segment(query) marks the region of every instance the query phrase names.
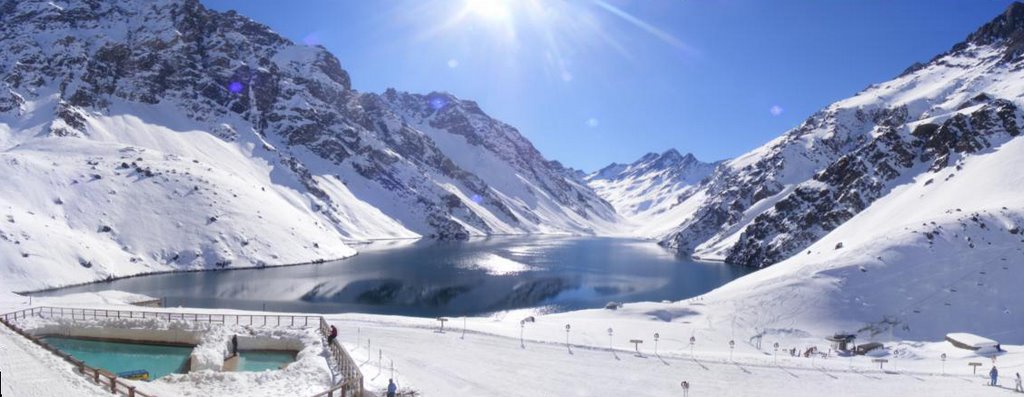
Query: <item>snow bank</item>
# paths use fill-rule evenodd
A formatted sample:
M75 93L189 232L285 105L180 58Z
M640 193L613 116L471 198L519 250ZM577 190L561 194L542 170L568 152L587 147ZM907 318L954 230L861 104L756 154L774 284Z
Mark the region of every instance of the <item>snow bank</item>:
M29 317L17 320L19 326L37 335L54 334L74 336L156 342L169 342L195 345L192 353L191 372L184 374L172 374L150 382L135 382L139 389L159 395L194 396L236 395L257 396L312 395L328 389L334 384L334 375L326 359L325 346L317 327L227 325L174 319L170 321L159 318L95 318L74 320L60 317L50 318L45 314L40 317ZM222 372L225 358L231 355L231 337L238 335L240 348L273 349L281 348L298 352L295 361L280 370L257 372Z

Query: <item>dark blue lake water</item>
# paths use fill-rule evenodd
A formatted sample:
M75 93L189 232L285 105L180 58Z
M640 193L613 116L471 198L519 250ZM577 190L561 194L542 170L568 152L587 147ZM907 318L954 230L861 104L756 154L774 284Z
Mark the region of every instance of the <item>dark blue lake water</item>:
M702 294L749 272L746 268L718 263L705 263L678 256L650 241L615 238L528 236L524 237L494 237L461 242L443 242L431 241L377 243L358 247L360 254L348 259L316 265L277 268L154 275L86 285L44 293L39 295L59 295L76 292L114 289L163 298L165 305L219 308L257 309L326 313L355 312L417 316L449 316L476 315L512 309L535 308L548 312L602 307L609 301L625 302L679 300Z

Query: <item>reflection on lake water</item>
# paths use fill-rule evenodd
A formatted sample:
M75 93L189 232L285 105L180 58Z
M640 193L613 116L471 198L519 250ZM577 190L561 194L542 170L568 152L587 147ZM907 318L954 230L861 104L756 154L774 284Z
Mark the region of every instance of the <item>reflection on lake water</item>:
M614 238L532 236L496 237L459 242L418 241L380 242L358 247L360 254L348 259L316 265L246 270L161 274L68 288L38 295L60 295L77 292L115 289L164 298L167 305L332 313L337 312L356 312L418 316L449 316L474 315L521 308L540 308L545 311L559 311L603 307L609 300L622 302L678 300L704 293L748 272L745 268L716 263L701 263L677 256L649 241Z

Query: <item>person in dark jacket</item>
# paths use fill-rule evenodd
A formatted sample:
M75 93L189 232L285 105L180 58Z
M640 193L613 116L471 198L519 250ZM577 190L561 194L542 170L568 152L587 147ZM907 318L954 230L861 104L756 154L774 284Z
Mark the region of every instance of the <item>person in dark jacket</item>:
M335 326L331 325L330 328L330 332L328 336L328 344L333 343L333 341L337 338L338 332Z
M397 385L394 383L393 379L389 379L389 384L387 388L387 397L395 397L397 392Z
M990 386L997 386L998 371L996 367L997 366L993 366L990 371L989 373L991 380Z
M232 343L232 356L237 356L238 354L238 340L237 335L233 335L231 343Z

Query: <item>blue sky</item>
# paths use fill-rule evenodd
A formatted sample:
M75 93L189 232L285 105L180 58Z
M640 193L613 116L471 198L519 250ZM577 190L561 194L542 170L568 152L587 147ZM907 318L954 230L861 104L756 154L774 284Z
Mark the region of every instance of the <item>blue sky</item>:
M412 92L448 91L461 98L476 100L487 113L518 128L547 158L590 171L613 162L630 162L648 152L675 148L709 161L737 156L785 132L819 109L875 83L893 78L915 61L925 61L946 50L1004 10L1011 0L844 1L680 0L314 0L202 0L216 10L235 9L295 41L322 45L338 56L357 90L379 92L389 87Z

